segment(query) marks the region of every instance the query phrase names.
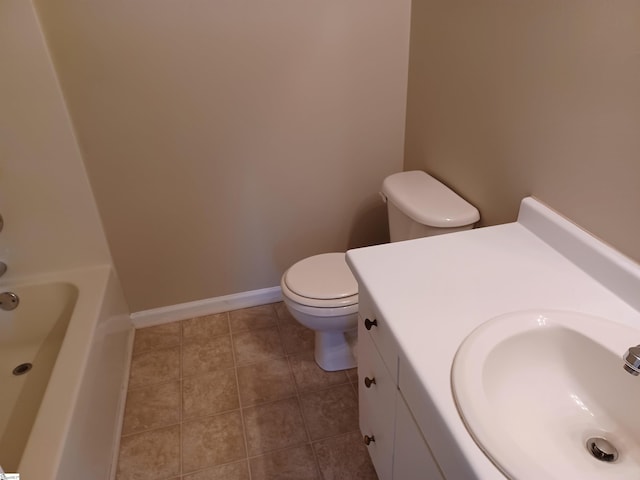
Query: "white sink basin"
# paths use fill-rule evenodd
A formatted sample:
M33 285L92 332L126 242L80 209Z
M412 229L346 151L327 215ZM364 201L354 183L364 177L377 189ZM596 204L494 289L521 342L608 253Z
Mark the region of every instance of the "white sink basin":
M516 479L640 479L640 377L634 377L624 370L622 356L629 347L640 343L640 330L581 313L554 311L531 311L512 313L491 319L472 332L461 345L454 360L452 371L452 389L460 415L474 440L497 467L508 477ZM618 458L612 462L599 461L587 449L587 440L593 437L603 437L618 450Z

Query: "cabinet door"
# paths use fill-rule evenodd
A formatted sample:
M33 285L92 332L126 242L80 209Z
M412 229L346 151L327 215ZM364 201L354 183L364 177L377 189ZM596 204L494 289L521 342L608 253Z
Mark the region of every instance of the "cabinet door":
M393 480L444 480L440 470L412 415L402 396L398 392L398 399L396 403L396 425L393 473Z
M391 480L392 476L393 448L395 416L395 406L397 389L368 333L361 324L358 333L358 374L359 412L360 428L363 436L374 437L367 447L378 476L380 480Z

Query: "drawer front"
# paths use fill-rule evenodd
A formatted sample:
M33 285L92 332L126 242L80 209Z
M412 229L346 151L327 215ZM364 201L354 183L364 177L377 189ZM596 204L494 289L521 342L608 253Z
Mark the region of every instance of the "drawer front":
M377 313L375 307L366 290L359 292L359 323L363 330L367 332L376 346L388 370L396 384L398 380L398 351L396 343L389 325L382 316Z
M368 450L380 480L392 480L393 451L395 416L395 406L397 394L396 384L389 374L370 336L361 322L358 332L358 374L359 414L360 428L363 436L374 437L368 446Z

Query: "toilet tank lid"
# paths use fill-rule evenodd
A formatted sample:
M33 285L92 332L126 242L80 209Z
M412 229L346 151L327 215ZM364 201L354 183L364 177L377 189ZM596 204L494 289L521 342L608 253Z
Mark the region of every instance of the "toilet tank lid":
M470 225L478 221L480 217L478 210L446 186L423 171L407 171L390 175L383 181L382 192L396 207L416 222L429 226L443 228L457 227Z
M324 300L338 299L356 295L358 291L358 285L346 262L344 253L327 253L306 258L296 263L287 270L284 279L287 287L296 294L303 297Z

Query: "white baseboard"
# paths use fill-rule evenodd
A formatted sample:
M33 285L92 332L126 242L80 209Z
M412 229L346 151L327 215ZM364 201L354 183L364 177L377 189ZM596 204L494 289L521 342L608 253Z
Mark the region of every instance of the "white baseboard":
M278 302L282 300L281 287L274 287L228 295L147 310L132 313L131 318L135 328L142 328L200 316L207 315Z

